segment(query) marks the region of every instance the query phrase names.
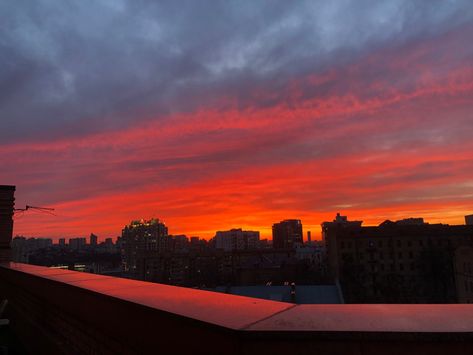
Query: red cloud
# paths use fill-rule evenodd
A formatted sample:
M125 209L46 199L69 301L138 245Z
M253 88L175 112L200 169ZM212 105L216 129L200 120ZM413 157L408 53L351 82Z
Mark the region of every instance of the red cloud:
M239 226L261 230L268 237L272 223L284 218L302 218L304 225L315 231L323 220L330 219L336 210L343 210L354 218L363 218L369 223L377 223L386 218L399 218L415 215L423 216L432 221L460 223L462 216L473 211L472 183L473 169L472 117L473 83L472 53L461 48L462 32L453 32L430 41L413 43L364 56L354 63L292 80L282 87L255 87L241 106L231 97L220 94L218 107L203 107L192 112L172 114L126 130L107 132L81 137L71 137L49 142L24 142L0 147L3 163L2 180L18 185L18 204L45 204L57 207L58 217L37 214L25 215L15 221L15 233L28 235L71 236L92 232L104 235L118 235L122 226L132 219L155 216L163 218L170 227L170 232L211 237L216 230ZM275 102L269 106L260 102Z

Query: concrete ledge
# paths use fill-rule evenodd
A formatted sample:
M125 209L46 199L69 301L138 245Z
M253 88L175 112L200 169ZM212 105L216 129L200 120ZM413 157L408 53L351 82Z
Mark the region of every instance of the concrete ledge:
M9 298L8 316L13 329L33 353L127 353L260 354L265 351L274 354L310 354L319 353L342 354L412 354L416 353L441 354L448 352L459 354L470 354L473 347L473 305L297 305L118 278L14 263L0 265L0 297Z

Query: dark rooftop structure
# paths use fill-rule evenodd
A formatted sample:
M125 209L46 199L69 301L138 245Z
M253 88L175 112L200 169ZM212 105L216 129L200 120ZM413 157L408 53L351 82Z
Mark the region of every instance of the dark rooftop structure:
M10 261L10 245L12 236L13 226L14 198L15 186L5 185L0 185L0 262L6 261Z
M329 271L333 281L338 280L341 284L346 303L473 303L473 274L467 267L471 262L469 249L473 251L473 225L428 224L421 218L410 218L397 221L386 220L378 226L362 226L361 221L350 221L337 215L336 221L322 223L322 231L326 245Z

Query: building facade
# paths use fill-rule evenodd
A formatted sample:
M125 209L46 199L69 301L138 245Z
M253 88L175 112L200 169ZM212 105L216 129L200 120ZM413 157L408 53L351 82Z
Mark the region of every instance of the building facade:
M76 238L70 238L69 241L69 248L72 250L83 250L87 243L87 241L85 237L78 237Z
M454 266L455 278L458 302L461 303L473 303L473 247L469 246L461 246L455 250Z
M121 246L122 254L122 261L123 271L131 277L135 277L142 274L142 270L139 270L140 260L149 255L154 255L167 250L169 246L169 242L168 229L165 224L157 219L153 219L147 220L133 221L122 230Z
M273 248L280 249L290 249L303 244L303 233L302 224L300 220L294 219L289 220L284 220L272 226Z
M241 229L232 229L228 231L217 231L215 238L215 245L216 249L227 251L246 250L253 250L259 248L259 241L260 235L258 231L245 231Z
M370 227L361 226L361 221L353 222L346 220L342 222L323 222L322 228L327 250L329 272L332 279L341 283L345 298L350 303L455 303L460 301L455 273L456 253L458 248L473 245L473 226L460 225L456 226L424 223L422 219L409 219L396 222L386 221L378 226Z

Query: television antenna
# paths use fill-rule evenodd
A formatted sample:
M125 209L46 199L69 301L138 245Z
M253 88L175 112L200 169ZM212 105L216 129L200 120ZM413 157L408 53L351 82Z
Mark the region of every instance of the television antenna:
M22 213L27 211L29 210L33 210L49 214L56 216L52 211L56 210L54 208L44 207L40 207L36 206L26 205L25 208L16 208L15 207L14 212L18 212Z

